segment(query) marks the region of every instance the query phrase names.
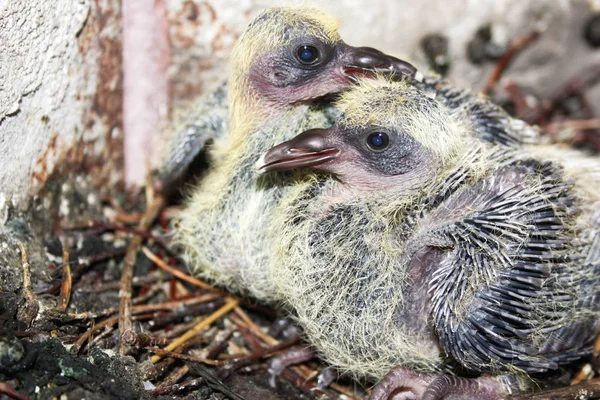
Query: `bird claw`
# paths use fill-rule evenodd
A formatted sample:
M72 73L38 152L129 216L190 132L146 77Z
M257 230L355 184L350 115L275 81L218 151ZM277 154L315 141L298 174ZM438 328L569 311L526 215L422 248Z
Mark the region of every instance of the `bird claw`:
M459 400L476 398L482 400L497 400L506 394L503 385L496 379L489 377L482 377L473 379L440 374L420 374L403 367L396 367L389 372L373 389L369 400L386 400L390 399L397 400Z
M402 367L396 367L391 370L373 389L371 394L368 400L387 400L391 395L395 393L394 400L399 399L405 400L420 399L430 382L433 380L431 375L419 374L409 369Z

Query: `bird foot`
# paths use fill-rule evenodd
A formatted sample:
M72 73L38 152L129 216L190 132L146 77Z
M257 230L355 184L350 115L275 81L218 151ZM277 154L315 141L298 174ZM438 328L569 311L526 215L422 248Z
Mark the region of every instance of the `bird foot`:
M271 359L270 365L268 371L270 375L269 379L269 383L272 387L276 387L276 378L282 373L284 369L291 365L298 364L311 359L315 357L315 353L307 348L297 346L291 348L279 355Z
M409 369L401 367L396 367L391 370L373 389L371 394L368 400L387 400L394 394L393 400L407 400L420 399L428 386L434 379L432 375L422 374L417 373Z
M467 400L471 399L490 400L496 400L505 395L504 386L496 379L489 377L482 377L474 379L438 374L421 374L402 367L396 367L389 372L373 389L369 400Z

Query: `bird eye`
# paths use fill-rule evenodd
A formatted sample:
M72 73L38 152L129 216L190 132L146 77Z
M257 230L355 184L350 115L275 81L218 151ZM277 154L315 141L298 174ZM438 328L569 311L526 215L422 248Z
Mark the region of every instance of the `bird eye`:
M297 49L297 55L300 62L306 65L310 65L315 63L319 58L319 53L318 49L313 46L303 45Z
M370 134L367 138L367 145L373 150L377 151L385 149L389 144L389 137L387 133L377 131L379 132L374 132Z

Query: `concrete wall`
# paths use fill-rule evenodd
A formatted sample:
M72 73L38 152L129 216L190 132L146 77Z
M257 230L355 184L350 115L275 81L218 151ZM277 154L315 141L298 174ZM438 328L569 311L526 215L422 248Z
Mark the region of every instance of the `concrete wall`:
M73 1L69 0L35 1L21 0L0 0L0 203L10 200L21 206L62 166L69 165L80 173L102 180L107 186L115 182L120 178L110 170L112 162L121 158L121 67L120 6L118 0Z

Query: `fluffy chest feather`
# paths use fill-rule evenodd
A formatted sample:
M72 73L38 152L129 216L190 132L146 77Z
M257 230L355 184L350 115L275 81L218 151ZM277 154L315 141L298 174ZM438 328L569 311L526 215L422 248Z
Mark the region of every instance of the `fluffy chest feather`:
M188 265L193 272L211 281L242 293L248 293L258 299L273 300L276 296L267 268L269 258L274 253L270 236L274 208L283 192L287 190L287 184L292 182L292 174L260 176L254 166L262 153L275 144L293 136L300 130L315 126L324 126L329 121L326 113L321 109L298 105L278 119L264 122L262 128L240 139L232 133L232 138L220 144L214 151L218 160L222 160L195 191L187 206L178 219L177 242L185 249Z

